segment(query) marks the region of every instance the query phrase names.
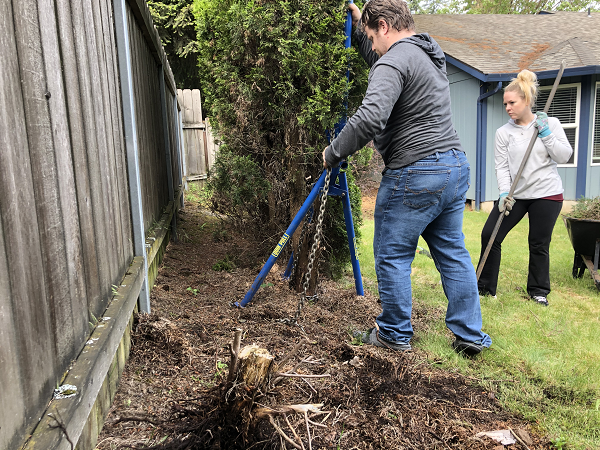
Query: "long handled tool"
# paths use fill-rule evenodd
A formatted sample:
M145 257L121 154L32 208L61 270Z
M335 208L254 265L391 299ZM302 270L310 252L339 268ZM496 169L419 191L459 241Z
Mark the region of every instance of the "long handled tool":
M510 213L510 210L506 210L500 214L484 253L479 263L476 274L478 281L494 241L496 237L504 217ZM525 166L539 133L534 133L512 184L507 198L512 198L518 182L520 179ZM563 60L551 91L543 111L547 113L550 107L552 101L561 79L565 68L566 62Z

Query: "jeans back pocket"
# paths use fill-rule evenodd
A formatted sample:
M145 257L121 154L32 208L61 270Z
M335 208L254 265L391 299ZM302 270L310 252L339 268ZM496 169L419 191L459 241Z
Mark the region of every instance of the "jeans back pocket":
M407 172L403 203L414 208L421 208L437 204L439 202L443 192L446 188L449 181L451 170L445 169L409 169Z

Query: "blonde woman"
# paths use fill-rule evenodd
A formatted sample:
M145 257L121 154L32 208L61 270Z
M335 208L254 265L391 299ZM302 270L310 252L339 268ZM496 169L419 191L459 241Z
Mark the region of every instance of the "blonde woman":
M481 233L481 256L487 246L500 214L509 209L510 214L504 218L494 241L478 282L480 295L496 295L501 256L501 244L508 233L527 213L529 217L529 261L527 291L532 300L541 305L548 306L547 296L550 292L549 261L549 249L553 228L562 207L564 190L556 165L568 162L573 152L559 120L539 111L535 115L532 111L538 92L538 84L536 74L524 69L504 90L504 105L509 118L508 123L497 130L495 138L495 168L500 195ZM537 135L534 146L514 191L513 199L507 196L533 135Z

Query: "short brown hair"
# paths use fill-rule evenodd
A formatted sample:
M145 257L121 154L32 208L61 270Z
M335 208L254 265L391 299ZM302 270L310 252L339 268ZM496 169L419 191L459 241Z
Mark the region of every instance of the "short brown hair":
M362 12L361 23L363 28L367 26L375 31L379 31L379 21L383 20L392 28L398 31L406 30L415 31L415 24L407 3L403 0L369 0L365 5Z

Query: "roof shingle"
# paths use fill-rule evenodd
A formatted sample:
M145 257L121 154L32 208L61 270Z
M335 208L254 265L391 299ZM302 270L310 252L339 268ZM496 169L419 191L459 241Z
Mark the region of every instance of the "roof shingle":
M430 14L414 16L417 32L428 32L440 45L446 54L485 74L514 73L526 68L533 71L556 70L560 65L561 61L565 59L567 68L600 65L600 13L574 12L557 12L549 14L529 15L510 14L486 15L477 14L445 15Z

